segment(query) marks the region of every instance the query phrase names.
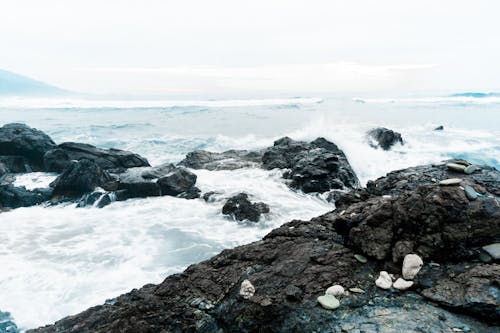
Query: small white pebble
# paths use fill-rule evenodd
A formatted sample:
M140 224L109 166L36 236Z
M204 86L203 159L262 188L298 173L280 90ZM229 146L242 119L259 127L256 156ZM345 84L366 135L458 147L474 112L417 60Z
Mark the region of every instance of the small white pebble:
M251 283L249 280L245 280L241 283L240 292L239 291L240 295L241 296L245 299L250 299L255 293L255 288Z
M402 272L403 278L406 280L411 280L415 277L422 267L423 265L423 260L418 255L414 254L409 254L407 255L406 255L403 261Z
M413 285L413 281L407 281L401 278L399 278L394 282L393 287L399 290L405 290L409 288Z
M390 289L392 285L392 280L389 274L385 271L381 271L379 276L375 282L376 286L382 289Z
M335 285L328 288L325 293L327 295L338 296L342 296L346 293L345 292L344 288L340 285Z

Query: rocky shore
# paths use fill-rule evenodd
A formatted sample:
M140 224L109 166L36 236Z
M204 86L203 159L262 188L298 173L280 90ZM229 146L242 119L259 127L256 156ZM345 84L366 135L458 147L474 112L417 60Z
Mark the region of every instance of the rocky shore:
M30 193L32 197L43 196L33 204L71 200L79 205L96 204L108 196L107 202L141 196L173 195L183 198L200 197L195 175L188 168L213 170L255 167L284 169L283 178L292 189L310 193L328 193L337 209L308 221L294 220L272 231L260 241L224 251L209 260L188 267L184 272L170 276L158 285L147 285L75 315L64 318L54 324L30 332L351 332L500 332L500 171L488 166L478 166L462 160L452 160L433 165L418 166L392 172L361 187L343 152L333 143L321 138L308 143L283 138L262 151L192 152L178 165L149 166L148 161L134 153L85 147L85 153L75 153L64 144L57 146L41 132L14 124L0 129L0 154L4 169L3 182L12 173L48 169L46 165L60 165L58 179L43 193ZM266 213L265 203L251 203L245 193L228 200L228 213L235 216L243 211ZM402 270L403 263L409 254L423 261L410 279ZM4 183L0 189L0 199L4 208L8 192L23 190ZM17 149L5 149L2 143L9 134ZM375 282L380 276L387 278L387 286ZM62 156L48 164L48 156Z

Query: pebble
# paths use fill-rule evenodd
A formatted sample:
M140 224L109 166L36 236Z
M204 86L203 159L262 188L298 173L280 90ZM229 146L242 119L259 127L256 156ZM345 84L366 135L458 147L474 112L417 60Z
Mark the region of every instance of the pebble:
M341 296L344 295L345 291L345 289L340 285L335 285L328 288L325 293L327 295L337 296Z
M480 167L476 165L470 165L466 167L463 172L466 174L471 174L476 171L481 169L480 168Z
M478 194L472 187L468 185L464 185L464 191L467 198L472 201L476 200L478 198Z
M365 293L365 291L363 289L356 287L352 288L349 288L349 292L350 291L354 293Z
M455 171L462 172L465 170L466 166L462 165L463 164L451 163L447 163L446 165L448 169Z
M392 285L392 280L389 274L385 271L381 271L379 276L375 282L376 286L382 289L390 289Z
M355 254L354 257L356 260L362 263L367 263L367 258L364 256L359 254Z
M401 278L399 278L394 282L393 287L399 290L404 290L408 289L413 285L413 281L408 281Z
M500 243L492 243L494 244L487 245L482 247L482 249L490 255L493 259L498 260L500 259Z
M403 278L406 280L411 280L415 277L422 267L423 265L423 260L418 255L414 254L409 254L407 255L406 255L403 261L402 272Z
M480 252L479 257L480 260L485 263L490 263L492 260L491 256L488 254L484 252Z
M239 295L240 294L244 299L250 299L255 293L255 287L253 286L249 280L245 280L241 283Z
M447 186L452 185L457 185L461 183L462 181L462 179L456 178L451 178L449 179L441 180L439 183L439 185Z
M323 308L330 310L334 310L338 308L340 306L340 302L339 301L335 296L329 295L318 296L317 300Z

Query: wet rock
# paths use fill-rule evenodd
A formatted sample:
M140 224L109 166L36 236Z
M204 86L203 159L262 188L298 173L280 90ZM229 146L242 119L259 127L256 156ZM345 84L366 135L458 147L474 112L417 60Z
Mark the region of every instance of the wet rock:
M142 178L150 180L157 179L167 175L172 172L176 170L176 166L170 163L166 163L161 165L144 169L140 174Z
M0 176L9 173L22 173L33 172L32 168L29 161L23 156L0 156Z
M157 182L159 186L161 195L165 195L176 196L186 193L191 190L194 195L188 196L191 198L199 197L199 189L193 189L197 179L197 177L195 174L184 168L179 168L160 179L159 178Z
M287 137L275 141L274 146L267 149L262 158L263 167L267 169L282 168L291 170L285 173L283 177L291 180L290 186L301 190L307 193L316 192L322 193L334 189L351 189L359 187L359 182L344 153L333 143L328 141L323 138L319 138L309 143L298 141L297 142Z
M481 169L479 166L475 165L468 165L470 166L466 166L463 171L466 174L471 174Z
M52 189L40 189L28 190L24 187L16 187L10 184L0 186L0 208L11 208L28 207L44 203L50 199L52 195Z
M269 206L261 202L253 203L248 199L248 195L245 193L241 193L228 199L224 205L222 209L223 214L232 216L235 219L239 221L248 220L254 222L258 222L260 218L261 214L270 212Z
M401 290L403 291L408 289L412 286L414 282L412 281L408 281L401 278L399 278L393 283L393 287L396 289Z
M49 185L53 188L53 195L63 195L67 197L73 197L94 191L98 187L106 187L106 184L114 180L105 170L104 172L95 162L88 160L83 160L71 163L58 178Z
M376 148L380 147L385 150L389 150L392 146L398 143L402 145L404 144L401 134L386 128L376 128L369 131L367 135L370 140L370 145Z
M105 170L114 169L124 169L136 167L143 167L150 166L147 160L139 155L131 152L112 148L110 149L104 149L98 148L89 144L70 142L60 144L54 151L47 152L44 157L44 163L49 169L48 171L60 172L64 168L66 167L68 162L74 160L90 160L97 164L100 168Z
M244 280L241 284L239 293L241 297L245 299L249 299L254 296L255 292L255 288L249 280Z
M43 167L43 157L46 152L56 147L56 145L49 136L41 131L23 124L17 123L11 123L0 127L0 156L22 156L29 164L29 168L34 171L40 171Z
M98 191L90 193L88 193L84 194L78 202L76 208L81 208L85 207L92 206L104 195L104 192Z
M303 294L301 289L294 285L288 285L285 290L285 293L288 300L295 301L300 301L302 298L302 294Z
M404 279L408 280L412 280L418 273L422 267L423 263L422 259L418 255L414 254L409 254L404 257L402 269L402 274Z
M354 257L355 259L361 263L367 263L367 258L364 256L359 254L355 254Z
M464 185L464 191L467 198L472 201L477 199L478 197L478 193L472 187L468 185Z
M390 289L392 286L392 279L390 275L385 271L381 271L378 278L377 278L375 282L376 286L382 289Z
M221 194L221 193L214 191L210 191L203 194L202 197L205 202L213 202L217 201L217 196Z
M444 130L444 126L441 125L437 127L433 130L436 131L443 131Z
M180 164L190 168L196 169L219 170L231 170L248 167L255 167L260 165L263 153L262 151L230 150L222 153L217 153L200 150L188 153L186 157Z
M0 311L0 333L20 333L20 331L17 326L14 322L9 312L4 312Z
M318 303L324 308L329 310L333 310L337 309L340 305L340 303L338 299L334 296L330 295L322 295L324 296L319 296L317 299Z

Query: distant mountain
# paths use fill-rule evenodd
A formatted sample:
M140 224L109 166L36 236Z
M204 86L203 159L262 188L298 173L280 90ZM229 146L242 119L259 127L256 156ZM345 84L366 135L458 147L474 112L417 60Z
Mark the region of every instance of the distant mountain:
M492 93L474 92L464 92L466 93L461 93L449 95L452 97L468 97L477 98L496 97L500 97L500 94L498 93Z
M68 94L67 91L33 79L7 71L0 69L0 96L10 95L15 96L38 96L42 95L46 96L63 95Z

